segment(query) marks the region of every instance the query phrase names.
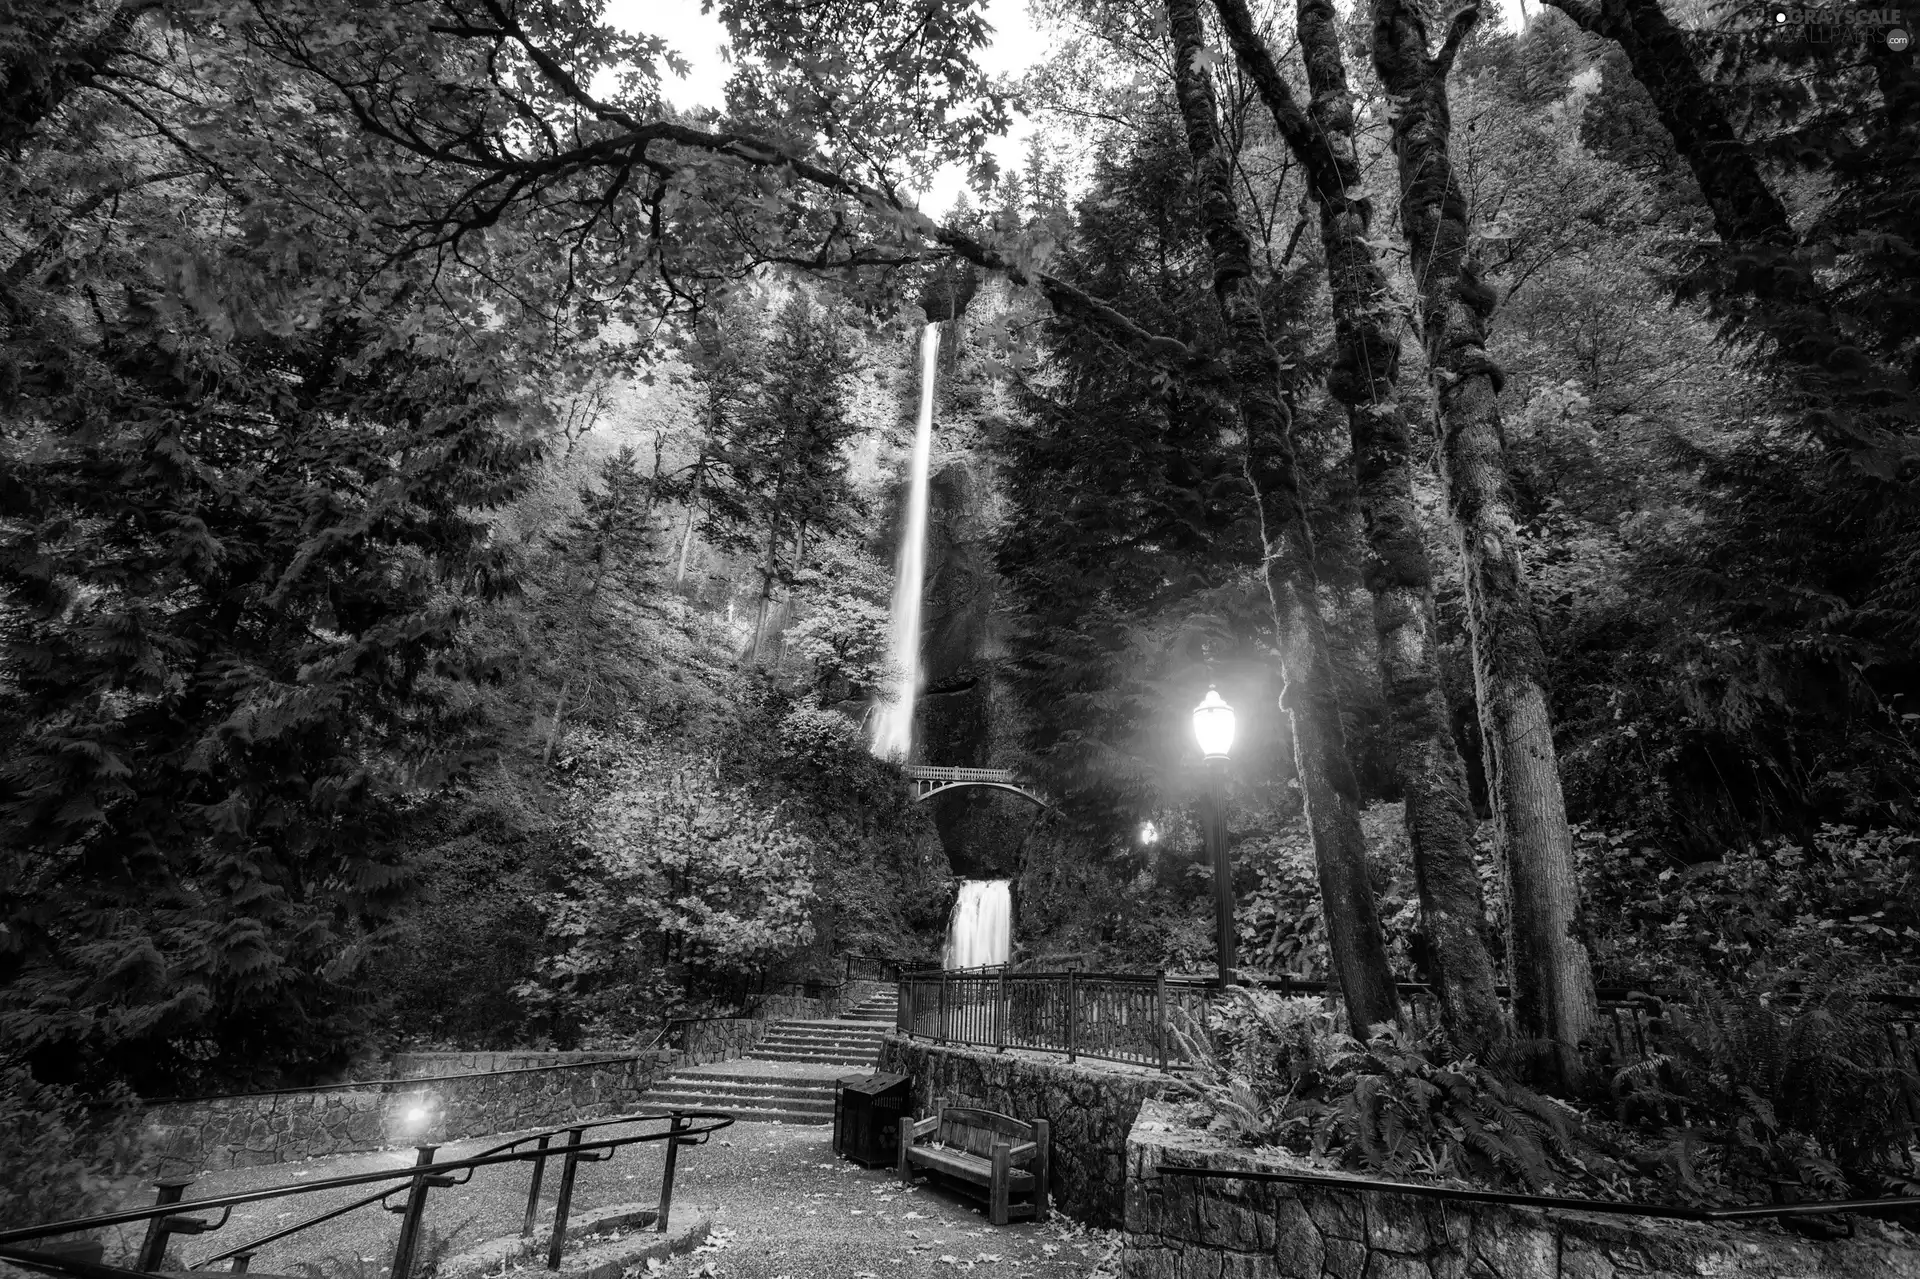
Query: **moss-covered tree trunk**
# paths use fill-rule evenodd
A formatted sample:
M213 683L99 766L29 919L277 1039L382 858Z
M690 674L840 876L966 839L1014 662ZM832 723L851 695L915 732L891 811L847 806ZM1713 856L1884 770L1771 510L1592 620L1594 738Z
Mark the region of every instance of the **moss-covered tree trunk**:
M1318 611L1315 559L1286 409L1280 395L1280 363L1252 287L1252 251L1233 196L1229 159L1219 137L1215 96L1204 63L1204 33L1198 0L1166 0L1174 52L1175 88L1193 162L1202 223L1213 266L1214 290L1227 330L1226 360L1247 441L1249 477L1255 486L1262 525L1265 576L1281 648L1285 690L1281 699L1293 729L1295 763L1306 804L1334 969L1356 1035L1371 1025L1399 1020L1400 1007L1369 878L1356 777L1348 756L1324 621Z
M1419 291L1419 324L1439 402L1442 482L1463 559L1478 703L1489 765L1489 790L1508 889L1509 961L1516 1019L1522 1034L1555 1046L1554 1072L1570 1086L1580 1073L1578 1047L1598 1017L1589 962L1578 932L1579 894L1545 687L1546 658L1518 555L1513 493L1506 469L1498 404L1500 373L1485 350L1494 297L1468 254L1467 202L1451 165L1446 73L1476 14L1456 16L1438 56L1429 56L1426 26L1418 10L1398 0L1374 0L1373 58L1393 105L1393 142L1398 164L1402 225Z
M1412 496L1409 424L1397 390L1400 350L1387 280L1369 245L1373 209L1363 187L1353 136L1354 111L1331 0L1299 0L1297 27L1312 97L1308 109L1299 107L1256 28L1245 0L1214 0L1239 64L1255 84L1302 169L1317 207L1335 324L1336 359L1327 387L1347 415L1371 560L1368 569L1394 765L1402 789L1431 969L1447 1025L1462 1045L1479 1051L1506 1037L1508 1026L1484 934L1484 902L1472 848L1474 821L1463 763L1452 734L1435 645L1433 575Z

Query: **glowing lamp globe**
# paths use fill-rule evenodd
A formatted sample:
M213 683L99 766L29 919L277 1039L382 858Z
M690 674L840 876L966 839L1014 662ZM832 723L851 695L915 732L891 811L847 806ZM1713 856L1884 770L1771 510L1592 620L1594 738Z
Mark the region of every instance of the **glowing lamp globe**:
M1227 758L1235 735L1235 719L1233 709L1223 701L1215 688L1210 687L1205 699L1192 711L1195 735L1205 758L1211 760Z

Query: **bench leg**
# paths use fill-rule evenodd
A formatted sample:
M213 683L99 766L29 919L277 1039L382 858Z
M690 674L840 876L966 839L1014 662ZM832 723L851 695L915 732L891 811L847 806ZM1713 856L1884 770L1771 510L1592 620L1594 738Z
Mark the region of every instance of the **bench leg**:
M993 1144L990 1189L990 1223L995 1226L1004 1226L1009 1222L1010 1162L1011 1144L1004 1141L997 1141Z
M911 1171L909 1159L909 1152L913 1143L913 1122L910 1112L907 1118L901 1125L898 1133L897 1176L904 1181L911 1183Z
M1037 1150L1034 1169L1036 1177L1034 1205L1034 1221L1043 1223L1048 1219L1049 1205L1050 1141L1050 1129L1046 1120L1035 1120L1034 1125Z

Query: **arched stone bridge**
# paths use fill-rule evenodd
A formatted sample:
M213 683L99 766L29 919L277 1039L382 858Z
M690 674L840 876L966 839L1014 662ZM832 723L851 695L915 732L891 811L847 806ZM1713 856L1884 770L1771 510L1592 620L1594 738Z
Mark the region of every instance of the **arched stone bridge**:
M1012 770L958 767L910 766L903 769L910 780L915 802L922 802L939 793L962 787L985 787L1004 790L1021 796L1048 810L1053 810L1054 806L1036 790L1020 782Z

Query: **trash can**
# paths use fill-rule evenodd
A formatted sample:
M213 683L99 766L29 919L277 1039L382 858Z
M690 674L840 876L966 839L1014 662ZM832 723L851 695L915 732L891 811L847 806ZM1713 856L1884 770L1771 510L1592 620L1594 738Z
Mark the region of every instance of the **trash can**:
M833 1149L838 1155L871 1166L892 1165L898 1158L898 1135L910 1101L911 1081L907 1075L876 1073L867 1077L846 1077L837 1082Z

